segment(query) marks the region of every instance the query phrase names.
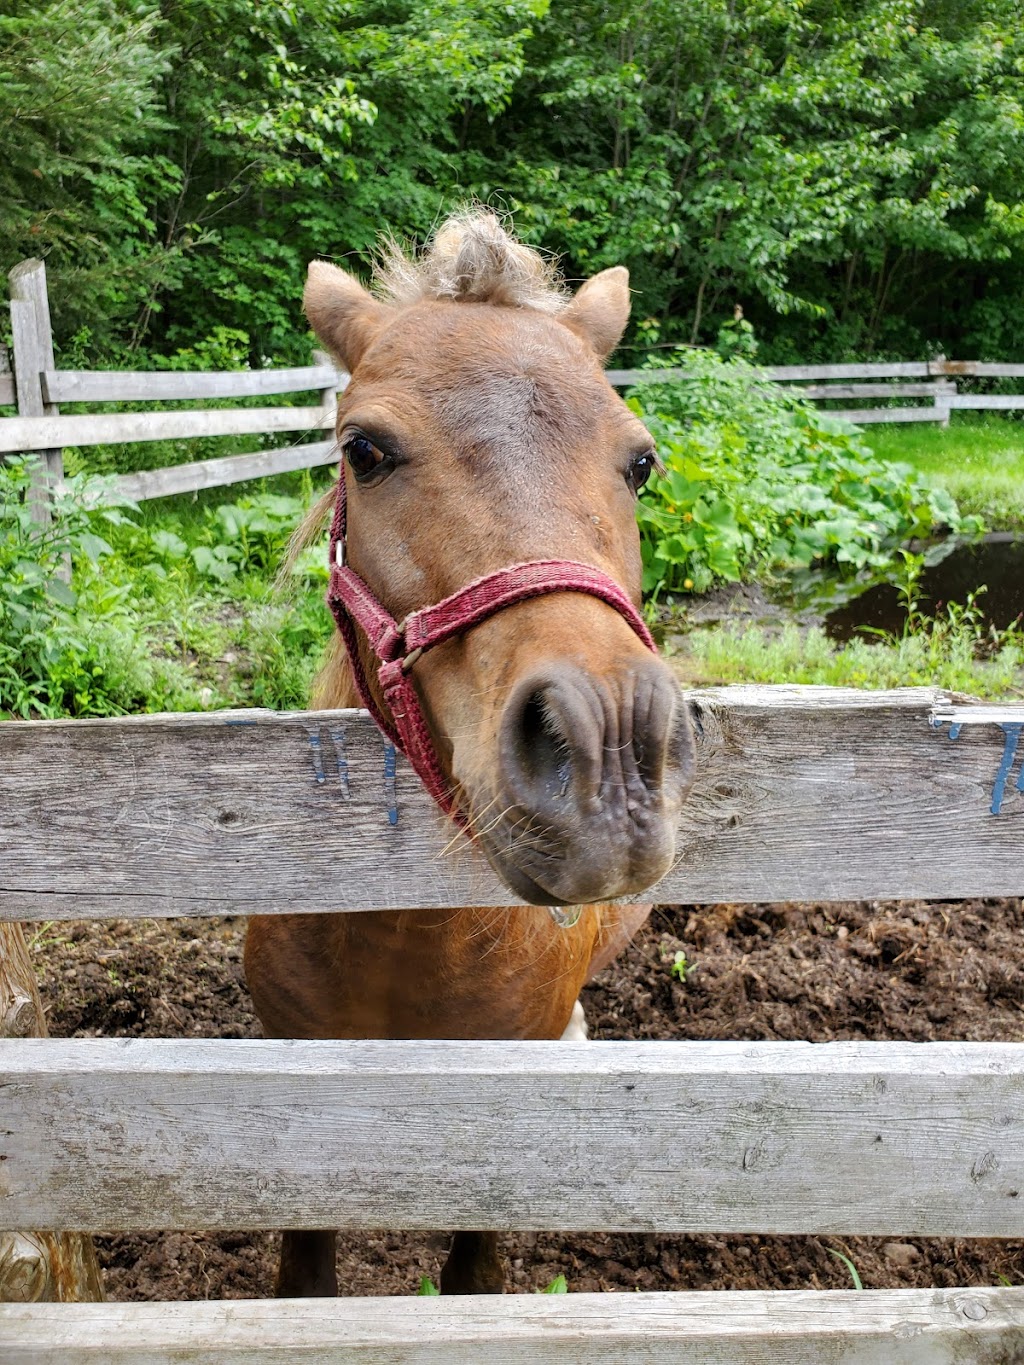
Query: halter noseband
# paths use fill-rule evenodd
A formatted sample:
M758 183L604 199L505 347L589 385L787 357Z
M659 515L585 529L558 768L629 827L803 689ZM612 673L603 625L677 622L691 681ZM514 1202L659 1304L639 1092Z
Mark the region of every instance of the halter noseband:
M330 535L330 573L327 599L346 647L360 699L383 733L408 760L436 803L464 829L468 824L465 814L457 809L431 738L411 671L423 653L441 643L464 633L510 605L556 592L583 592L599 599L616 609L649 650L657 650L647 626L623 589L604 573L588 565L569 560L540 560L515 564L479 577L439 602L414 611L398 624L359 576L345 562L347 507L345 468L343 459L339 471L337 500ZM390 714L380 708L370 688L357 646L356 625L360 628L380 663L377 676Z

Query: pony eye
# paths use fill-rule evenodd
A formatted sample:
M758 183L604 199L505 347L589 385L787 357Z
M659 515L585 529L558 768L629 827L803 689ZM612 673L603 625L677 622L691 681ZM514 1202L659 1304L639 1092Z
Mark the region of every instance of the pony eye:
M630 465L626 475L626 481L634 493L638 493L641 488L646 484L657 463L657 457L652 450L634 458Z
M393 462L364 435L358 433L351 436L344 444L345 456L357 479L361 481L368 481L378 474L382 474L391 468Z

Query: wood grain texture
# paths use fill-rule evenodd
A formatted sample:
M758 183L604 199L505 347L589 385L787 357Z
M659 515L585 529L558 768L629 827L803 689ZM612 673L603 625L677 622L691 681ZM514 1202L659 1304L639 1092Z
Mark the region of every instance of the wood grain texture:
M927 362L879 362L824 365L759 366L765 378L778 382L904 378L928 378L931 372ZM623 387L668 377L684 377L688 372L684 367L656 371L639 369L611 370L605 372L612 386Z
M944 419L945 407L951 400L943 398L930 406L883 408L828 411L828 416L845 420L857 425L880 423L898 423L932 421L940 421Z
M15 383L11 369L8 348L0 343L0 406L13 405L16 401Z
M816 400L829 399L842 400L852 398L933 397L939 394L956 393L956 385L952 381L938 379L917 383L840 383L799 386L802 397Z
M927 378L933 373L927 362L870 362L814 365L767 366L763 370L766 376L777 381L802 380L844 380L902 378Z
M47 371L42 374L43 393L52 402L96 402L193 400L235 398L317 390L335 386L336 374L333 365L314 365L302 367L224 372Z
M364 712L278 713L251 711L67 722L6 722L0 729L0 919L59 919L500 905L516 902L464 838L448 850L452 832L407 766L400 760L393 809L385 777L385 742ZM949 698L928 688L882 693L823 688L737 687L690 694L699 725L697 778L680 823L677 865L646 897L669 902L844 900L883 897L955 897L1024 895L1024 792L1017 787L1021 755L1006 769L1009 735L1002 720L962 726L954 743L939 721ZM993 793L1005 768L1000 814L992 815ZM1024 721L1024 706L1006 710Z
M948 1290L828 1291L761 1291L543 1295L419 1299L415 1298L107 1304L71 1309L0 1307L0 1329L7 1365L217 1365L515 1365L1023 1365L1024 1289L999 1287Z
M0 431L6 431L12 422L57 419L58 407L44 399L40 380L41 372L54 364L52 339L44 263L31 259L20 263L9 272L10 311L15 373L14 378L18 418L4 419L0 424ZM51 492L63 479L62 440L51 440L43 447L27 445L7 447L7 452L37 450L40 462L28 494L34 520L40 525L49 525ZM70 565L68 561L63 577L70 580ZM0 454L5 449L0 441Z
M1024 408L1024 395L969 394L952 396L943 399L943 403L951 409L964 410L1012 410Z
M1015 363L967 361L936 360L928 363L929 373L934 375L955 376L1020 377L1024 377L1024 364Z
M13 1229L432 1228L931 1236L1024 1237L1024 1044L766 1043L309 1042L21 1039L0 1043L4 1119L0 1131L0 1221Z
M79 1233L0 1230L0 1302L60 1301L71 1302L103 1299L100 1274L91 1238ZM46 1024L34 968L19 924L0 923L0 1039L47 1036Z
M115 482L118 490L136 502L205 488L225 486L251 479L334 463L339 459L337 443L332 440L307 443L249 454L207 460L120 476Z
M334 427L335 414L320 407L272 407L274 408L202 410L50 417L17 417L0 420L0 451L30 451L52 446L75 446L285 431L311 431Z

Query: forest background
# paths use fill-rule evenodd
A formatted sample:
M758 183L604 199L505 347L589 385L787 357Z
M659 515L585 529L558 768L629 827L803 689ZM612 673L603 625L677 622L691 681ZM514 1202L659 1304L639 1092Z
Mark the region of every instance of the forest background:
M306 261L323 253L365 273L380 229L422 239L444 211L471 197L512 211L520 235L560 257L570 279L618 262L629 266L637 293L634 324L619 358L636 362L658 345L711 342L739 304L757 329L760 361L1019 357L1024 349L1024 16L1017 0L467 0L302 0L2 0L0 37L0 267L32 255L46 257L56 338L65 364L143 366L146 358L195 350L211 364L306 362L311 344L298 307Z

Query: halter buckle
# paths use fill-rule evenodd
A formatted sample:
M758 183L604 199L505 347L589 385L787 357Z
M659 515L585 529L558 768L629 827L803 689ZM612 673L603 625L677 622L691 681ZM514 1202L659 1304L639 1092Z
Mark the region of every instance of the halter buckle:
M336 566L342 569L345 565L345 543L344 538L339 538L335 543L335 548L334 557Z

